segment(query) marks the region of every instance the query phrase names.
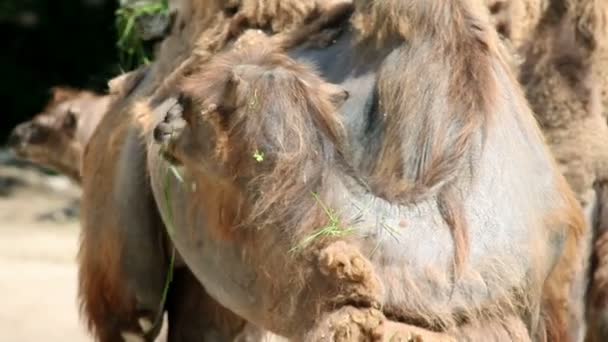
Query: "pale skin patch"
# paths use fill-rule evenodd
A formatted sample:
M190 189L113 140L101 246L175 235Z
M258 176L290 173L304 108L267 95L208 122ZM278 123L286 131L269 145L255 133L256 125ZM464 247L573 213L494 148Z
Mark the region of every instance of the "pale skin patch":
M145 339L139 335L131 332L122 332L121 334L121 338L122 336L124 342L145 342Z
M153 326L154 327L152 322L149 319L145 318L139 318L138 321L140 327L144 333L147 333L152 330Z

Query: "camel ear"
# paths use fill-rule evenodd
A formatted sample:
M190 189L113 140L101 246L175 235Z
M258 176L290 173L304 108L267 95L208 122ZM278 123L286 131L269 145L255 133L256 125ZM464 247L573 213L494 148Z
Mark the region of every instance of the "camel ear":
M349 92L338 86L330 83L326 83L322 90L329 94L329 98L331 102L335 108L340 108L349 97L350 96Z
M78 91L72 88L61 86L51 87L52 100L50 101L53 103L60 103L71 99L78 96Z
M125 73L119 75L109 80L107 84L109 94L123 96L131 93L136 87L143 79L150 67L145 66L132 71Z

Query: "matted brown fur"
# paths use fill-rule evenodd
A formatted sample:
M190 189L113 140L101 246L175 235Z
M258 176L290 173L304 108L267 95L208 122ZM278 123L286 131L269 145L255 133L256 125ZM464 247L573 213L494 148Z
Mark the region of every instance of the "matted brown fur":
M534 33L544 13L549 6L550 1L546 0L484 0L491 14L491 20L497 30L513 48L513 52L517 54L523 53L522 48L534 37ZM578 18L571 23L580 27L580 34L588 36L591 42L598 45L597 57L599 66L595 69L595 81L601 84L601 96L603 103L603 115L608 119L608 39L606 32L608 25L608 14L605 9L600 6L603 0L589 0L581 1L576 0L565 3L565 6L572 8L571 12Z
M598 218L597 237L593 244L594 260L593 266L595 267L592 276L588 304L587 317L589 321L587 340L589 342L597 342L605 340L608 335L608 223L608 187L606 183L603 183L598 186L598 192L600 201L598 211Z
M122 321L126 317L132 320L121 324L131 324L138 319L136 312L136 300L125 286L123 279L120 250L124 247L120 237L113 230L113 226L119 225L115 216L103 217L93 214L100 202L88 203L96 197L103 197L104 202L110 201L104 191L98 191L105 188L111 189L115 186L113 177L107 177L101 182L89 183L89 176L97 172L105 172L110 175L114 173L112 169L104 170L104 165L111 166L110 160L118 160L118 152L129 127L121 121L122 112L118 115L110 112L100 124L100 128L90 141L83 156L83 167L82 234L78 258L79 266L79 294L82 311L88 327L98 341L110 341L122 338L120 334L120 328L116 329L110 317L115 317ZM107 160L100 151L104 151L109 148L112 152ZM96 228L98 222L104 222L106 229ZM102 134L109 137L101 142L98 137ZM89 161L92 157L94 161L100 158L100 162ZM126 331L129 327L123 327Z
M337 99L344 100L346 95L340 89L320 80L308 66L294 62L285 55L271 48L267 50L262 47L249 47L215 57L199 72L190 77L181 88L184 95L193 99L197 108L203 108L202 115L187 108L185 119L195 130L200 120L206 121L213 129L213 133L218 142L214 151L219 173L236 174L244 178L258 174L251 169L271 167L271 171L255 177L255 187L263 190L256 191L256 205L248 211L249 217L243 218L241 224L252 224L262 227L280 222L297 224L291 203L303 197L309 197L312 189L302 188L302 183L287 179L283 176L310 167L308 160L320 152L307 150L312 142L307 140L315 136L312 123L305 124L309 115L303 115L303 109L313 113L313 119L327 137L339 147L343 144L345 133L340 120L334 113L332 102ZM197 164L201 146L194 137L184 137L183 145L188 147L174 150L177 159L192 166ZM249 116L269 108L274 113L285 113L279 117L275 115L252 120ZM275 129L283 135L271 137L263 130L272 118ZM252 156L257 149L264 154L264 148L268 148L262 164L258 166ZM273 71L273 79L265 80L262 73L266 70ZM285 96L270 97L264 94L276 94L276 89L281 89ZM313 179L321 176L312 171L309 176ZM257 71L247 69L249 65L257 66ZM285 86L278 88L276 81ZM273 92L269 92L268 86L272 86ZM272 155L273 150L280 155ZM260 78L250 79L253 75ZM226 165L227 169L222 169L222 165ZM233 90L234 94L226 93Z
M585 197L595 181L602 181L607 170L603 170L607 155L603 150L608 141L608 126L602 125L601 86L595 79L595 69L601 66L597 65L596 33L592 37L585 31L581 32L575 16L578 12L571 12L556 5L549 8L543 18L543 22L537 27L536 34L530 40L526 49L526 61L521 70L521 77L529 100L553 153L562 166L562 170L581 203L585 206L590 200Z

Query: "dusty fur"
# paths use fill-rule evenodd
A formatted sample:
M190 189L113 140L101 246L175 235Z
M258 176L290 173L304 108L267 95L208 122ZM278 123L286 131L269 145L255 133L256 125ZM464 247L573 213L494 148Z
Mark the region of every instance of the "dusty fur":
M298 1L287 1L275 2L280 7L266 7L267 3L255 1L237 1L227 2L214 0L192 1L171 1L172 6L177 5L178 13L170 34L161 44L157 59L142 78L137 77L131 90L131 81L119 79L109 85L112 92L118 94L120 99L94 136L84 152L83 185L85 196L83 203L83 234L79 256L80 272L80 297L84 315L91 330L102 341L114 341L120 338L119 331L131 331L140 335L140 328L134 322L145 313L137 311L137 302L132 291L124 285L124 245L119 237L124 231L123 223L117 214L122 207L117 201L124 196L118 196L119 188L117 176L123 176L121 168L125 168L122 154L129 131L133 130L131 118L133 103L140 103L135 112L146 112L146 106L165 96L183 76L191 73L190 65L203 63L235 39L230 29L241 12L245 17L250 16L247 27L263 27L268 22L257 22L270 18L263 12L275 11L269 25L277 30L296 27L304 18L310 19L309 6ZM140 194L144 199L137 200L141 205L145 204L147 194ZM137 119L147 119L144 114Z
M590 42L586 32L580 32L576 23L576 12L572 13L564 8L556 5L549 8L536 32L536 38L530 40L526 56L526 63L522 66L521 77L529 100L548 142L568 181L584 207L590 200L585 197L595 181L602 181L606 173L605 167L607 155L603 151L608 140L608 127L602 124L602 108L600 102L600 85L595 80L595 70L598 66L596 44Z
M298 215L294 215L291 203L306 196L308 205L301 207L303 211L315 204L310 192L316 191L316 180L324 178L320 173L323 165L315 165L309 162L323 152L309 149L319 134L325 135L338 146L342 145L345 134L343 127L333 108L330 90L344 97L341 92L320 80L308 66L295 63L282 53L266 51L254 48L215 57L203 71L192 76L182 88L183 94L193 99L198 108L217 108L200 116L186 110L186 121L194 126L201 119L209 122L219 142L215 147L215 155L221 165L227 165L229 173L238 173L240 177L256 177L249 180L256 196L255 205L249 212L249 221L261 226L265 226L280 222L297 225ZM285 176L305 169L310 182L301 182ZM257 149L264 154L264 161L258 165L252 156ZM180 151L186 155L177 157L195 161L196 151ZM271 131L265 131L271 126L282 135L268 135ZM276 94L278 88L284 96L268 97L263 94ZM263 114L258 120L251 120L250 115ZM271 168L259 176L255 170ZM317 133L312 122L322 130ZM269 70L267 78L263 74L265 70ZM248 65L254 66L248 71ZM315 93L310 89L319 89ZM277 68L277 73L270 73Z

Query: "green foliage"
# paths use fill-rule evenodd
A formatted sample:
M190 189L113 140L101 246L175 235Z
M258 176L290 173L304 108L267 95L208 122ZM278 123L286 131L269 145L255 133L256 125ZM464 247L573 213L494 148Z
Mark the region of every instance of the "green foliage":
M142 64L148 64L150 60L143 40L136 29L136 21L140 18L145 16L168 15L169 9L169 5L168 0L157 0L155 1L142 1L131 4L125 4L116 11L116 25L118 33L118 43L120 63L125 70L132 70Z
M289 250L289 253L293 253L301 250L306 247L319 238L338 237L343 237L352 234L355 230L351 228L344 227L341 222L339 217L334 209L328 207L324 204L316 193L312 193L312 195L316 201L321 207L327 216L329 221L327 225L319 229L310 235L301 240L298 245Z
M164 193L167 209L167 222L166 227L169 234L171 237L175 232L171 197L171 180L170 176L172 175L181 183L183 183L183 178L177 169L172 165L170 165L166 175L165 182ZM174 277L176 250L174 245L171 250L171 256L169 262L167 274L164 285L160 303L159 304L159 312L154 322L154 326L162 325L163 314L167 299L169 289Z
M102 92L107 90L107 80L120 73L116 43L115 17L118 1L48 0L0 0L0 39L3 43L0 55L0 74L3 78L0 88L0 101L3 105L2 112L2 124L0 128L0 144L4 144L9 132L18 124L29 119L43 108L51 96L49 88L60 85Z
M6 1L4 2L0 1L0 22L3 21L9 20L15 17L17 13L17 5L12 1Z
M260 152L259 150L255 150L253 157L256 162L261 163L263 160L264 162L264 152Z

